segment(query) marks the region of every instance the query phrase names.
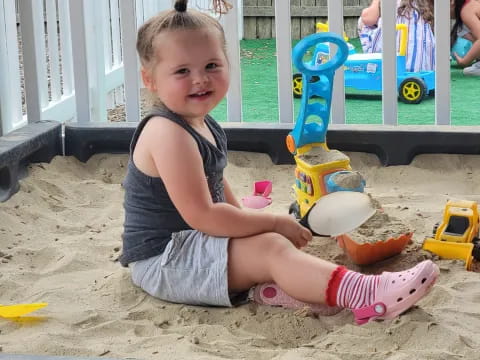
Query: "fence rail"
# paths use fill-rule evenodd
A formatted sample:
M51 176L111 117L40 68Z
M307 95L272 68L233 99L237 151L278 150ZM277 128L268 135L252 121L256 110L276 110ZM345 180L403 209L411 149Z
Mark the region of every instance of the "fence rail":
M267 38L271 38L275 37L276 30L275 19L275 0L244 0L243 12L244 12L244 39ZM291 28L291 35L292 39L299 39L315 32L315 23L327 21L328 13L327 0L290 0ZM370 4L370 0L343 0L343 9L344 27L345 31L349 37L357 37L357 22L362 10Z
M169 1L147 0L66 0L18 1L18 8L13 0L0 0L0 136L28 123L40 120L75 121L83 123L106 121L106 109L125 102L127 121L138 121L140 112L139 93L138 61L135 49L135 36L138 26L154 13L172 5ZM245 31L248 31L248 19L255 20L260 30L262 23L277 33L277 54L279 123L293 123L291 40L292 29L308 27L312 19L292 18L292 14L304 14L306 7L316 7L316 13L328 16L331 31L341 34L344 28L344 15L350 13L365 0L346 0L342 3L336 0L267 0L243 0L245 7L235 6L232 12L220 19L225 27L232 70L232 80L227 99L227 116L230 121L243 121L239 42L242 14L245 10ZM449 23L449 1L436 1L435 6L435 32L437 39L436 56L436 124L450 124L449 28L443 25ZM383 82L383 124L397 125L396 62L394 19L396 0L384 0L381 5L384 18L384 40L385 44ZM340 69L335 79L335 88L332 103L332 123L343 124L345 120L344 71ZM261 16L254 17L248 8L253 5L268 8ZM208 0L198 0L190 3L204 9ZM276 22L269 17L273 10ZM18 11L20 26L15 22Z

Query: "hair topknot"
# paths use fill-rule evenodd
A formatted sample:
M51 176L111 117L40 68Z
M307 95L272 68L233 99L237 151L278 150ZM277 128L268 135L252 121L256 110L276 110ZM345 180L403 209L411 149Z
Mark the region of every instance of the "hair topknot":
M167 31L209 29L213 29L217 31L220 36L224 52L226 53L226 44L224 31L221 25L217 19L204 12L193 9L187 10L188 0L176 0L174 4L174 9L163 11L147 20L138 30L136 47L143 67L148 67L155 63L156 56L154 43L157 36L162 33ZM226 13L231 7L227 0L209 0L211 9L217 12Z
M185 12L187 9L187 0L178 0L175 2L174 9L178 12Z

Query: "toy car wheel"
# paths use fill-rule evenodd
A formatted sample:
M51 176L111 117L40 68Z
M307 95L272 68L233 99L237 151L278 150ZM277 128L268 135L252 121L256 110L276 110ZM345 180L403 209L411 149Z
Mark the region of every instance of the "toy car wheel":
M421 102L426 95L427 89L425 82L420 78L414 77L410 77L412 78L407 78L403 80L399 87L399 97L402 102L409 104L417 104Z
M300 214L300 210L299 205L297 201L296 201L292 203L289 208L289 214L294 216L296 219L300 219L301 218Z
M303 86L302 81L302 75L299 73L297 73L293 75L293 94L294 98L301 98L302 96L302 90Z

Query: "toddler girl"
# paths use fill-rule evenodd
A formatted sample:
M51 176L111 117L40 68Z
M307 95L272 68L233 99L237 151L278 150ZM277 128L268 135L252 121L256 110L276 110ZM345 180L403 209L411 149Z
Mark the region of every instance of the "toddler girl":
M133 136L127 174L124 181L125 195L125 217L121 263L131 269L133 282L151 295L170 302L198 305L231 306L246 299L247 292L255 286L249 296L257 302L293 307L308 306L320 314L331 314L342 308L353 309L359 323L378 318L392 318L406 310L423 297L438 276L438 267L428 260L404 272L365 276L307 254L301 250L312 238L312 234L289 215L275 215L241 208L222 172L227 164L227 146L225 133L208 113L226 96L229 83L229 70L224 33L219 23L210 16L187 8L187 0L177 0L173 10L161 13L147 21L138 32L137 48L141 61L141 74L145 85L158 99L157 104L138 126Z

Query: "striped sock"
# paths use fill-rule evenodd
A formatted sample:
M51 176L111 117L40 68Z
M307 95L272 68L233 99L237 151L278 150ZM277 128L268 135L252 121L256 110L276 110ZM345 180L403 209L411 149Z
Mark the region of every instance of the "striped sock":
M327 304L331 306L339 306L350 309L356 309L370 305L374 302L379 282L380 276L378 275L365 275L355 272L347 270L344 266L339 266L332 274L327 290Z

